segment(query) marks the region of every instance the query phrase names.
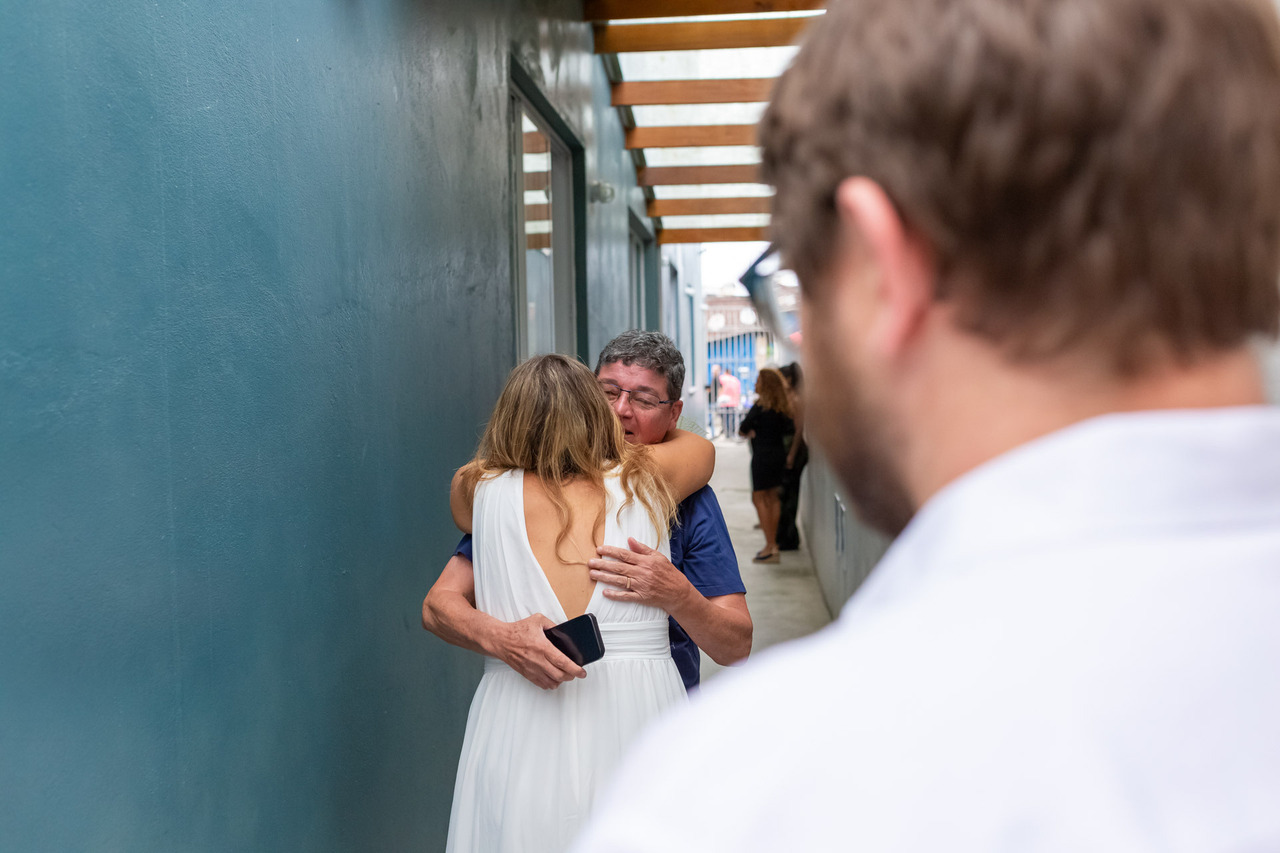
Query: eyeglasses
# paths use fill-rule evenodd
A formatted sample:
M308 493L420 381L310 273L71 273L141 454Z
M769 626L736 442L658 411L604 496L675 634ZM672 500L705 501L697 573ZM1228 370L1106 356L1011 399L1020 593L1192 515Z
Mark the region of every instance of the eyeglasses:
M675 399L667 400L659 399L656 395L646 391L625 389L610 381L599 381L600 387L611 404L615 403L624 393L630 395L630 400L634 408L643 411L649 411L661 405L673 403Z
M794 273L782 267L780 255L771 245L748 269L739 280L746 288L762 325L773 335L775 343L792 361L799 361L800 326L799 319L800 292L799 283Z

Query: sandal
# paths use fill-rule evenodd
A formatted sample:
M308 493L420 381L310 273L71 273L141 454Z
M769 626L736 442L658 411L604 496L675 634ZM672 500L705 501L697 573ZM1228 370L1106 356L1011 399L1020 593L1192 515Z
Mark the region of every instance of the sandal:
M766 563L775 564L780 562L780 555L778 551L768 552L763 550L753 557L753 563Z

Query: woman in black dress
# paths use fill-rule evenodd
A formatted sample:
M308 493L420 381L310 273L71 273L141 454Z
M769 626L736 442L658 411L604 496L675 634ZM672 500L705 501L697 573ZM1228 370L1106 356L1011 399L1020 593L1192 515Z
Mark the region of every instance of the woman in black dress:
M766 545L754 558L754 562L777 563L780 559L776 536L781 507L779 491L785 473L789 440L795 429L786 383L781 373L774 368L764 368L759 373L756 383L757 400L743 420L739 429L741 435L750 439L752 451L751 473L752 481L752 500L757 512Z

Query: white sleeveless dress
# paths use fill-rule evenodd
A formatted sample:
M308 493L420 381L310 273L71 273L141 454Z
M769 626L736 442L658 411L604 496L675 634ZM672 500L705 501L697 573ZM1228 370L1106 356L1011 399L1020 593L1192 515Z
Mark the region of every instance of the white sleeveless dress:
M588 675L545 692L496 659L488 658L471 706L457 774L446 853L560 853L569 846L625 750L644 726L665 709L686 700L685 690L670 651L667 614L658 608L605 598L603 584L597 584L586 609L598 617L606 656L586 667ZM473 508L475 596L478 609L509 623L540 612L557 623L567 618L530 546L525 523L522 471L510 471L477 485ZM606 476L605 544L626 548L629 535L670 557L667 531L656 531L643 505L636 500L618 510L625 498L617 475Z

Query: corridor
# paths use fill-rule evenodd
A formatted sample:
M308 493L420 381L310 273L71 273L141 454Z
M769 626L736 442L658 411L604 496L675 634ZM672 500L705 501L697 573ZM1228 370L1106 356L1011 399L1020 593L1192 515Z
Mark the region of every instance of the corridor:
M750 477L750 450L746 441L732 441L722 437L715 440L717 464L711 483L719 499L735 549L747 593L747 599L754 625L752 655L758 654L769 646L808 634L828 624L830 615L824 603L813 567L805 547L798 551L783 552L780 564L756 564L751 559L764 542L760 531L754 528L757 518L751 500ZM722 668L704 654L702 661L703 680L711 678Z

